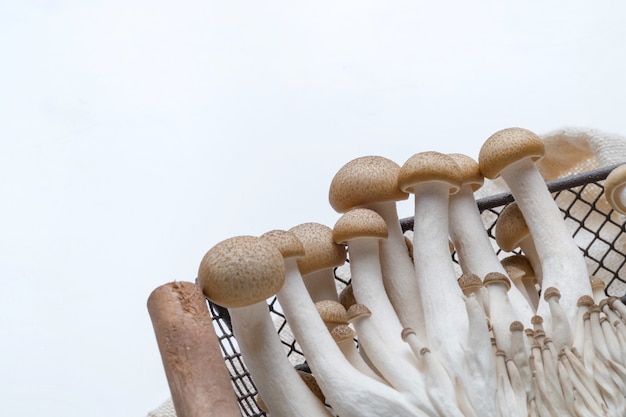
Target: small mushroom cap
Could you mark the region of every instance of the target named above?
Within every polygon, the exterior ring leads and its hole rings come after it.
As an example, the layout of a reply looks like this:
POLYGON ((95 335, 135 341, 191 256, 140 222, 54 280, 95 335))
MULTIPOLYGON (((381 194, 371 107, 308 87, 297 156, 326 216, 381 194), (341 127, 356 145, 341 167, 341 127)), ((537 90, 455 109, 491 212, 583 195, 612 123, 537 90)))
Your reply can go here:
POLYGON ((535 325, 539 325, 543 324, 543 317, 538 315, 534 315, 531 319, 531 324, 535 325))
POLYGON ((405 343, 407 338, 407 337, 412 334, 416 334, 416 332, 413 328, 409 327, 406 327, 405 329, 404 327, 401 333, 401 338, 405 343))
POLYGON ((285 271, 284 260, 279 250, 272 244, 258 237, 250 236, 238 236, 223 241, 217 244, 206 253, 201 262, 198 274, 198 281, 206 297, 217 304, 227 308, 242 307, 263 301, 277 293, 283 285, 285 278, 285 271))
POLYGON ((591 313, 600 313, 601 311, 599 305, 595 304, 594 304, 590 306, 588 312, 591 313))
POLYGON ((591 296, 587 295, 583 295, 578 299, 577 304, 578 307, 584 306, 589 307, 593 305, 594 304, 594 300, 591 296))
POLYGON ((472 158, 466 155, 457 153, 449 154, 449 156, 453 158, 459 168, 459 173, 462 186, 463 185, 470 185, 473 191, 478 190, 484 184, 484 178, 480 170, 478 162, 472 158))
POLYGON ((353 288, 351 284, 349 284, 340 292, 339 297, 339 301, 347 311, 350 307, 351 306, 356 303, 356 301, 354 295, 353 288))
POLYGON ((357 208, 349 211, 342 215, 335 224, 332 232, 333 238, 336 243, 348 243, 350 240, 360 238, 374 238, 383 239, 387 238, 388 234, 387 226, 383 218, 373 210, 361 208, 357 208))
POLYGON ((505 207, 498 216, 495 227, 495 236, 496 242, 501 249, 505 251, 510 252, 517 248, 522 240, 529 236, 530 232, 523 216, 517 204, 514 202, 505 207))
POLYGON ((305 256, 305 249, 304 245, 293 232, 281 230, 273 230, 262 234, 259 238, 268 240, 271 243, 279 250, 284 258, 301 257, 305 256))
POLYGON ((406 161, 401 168, 398 178, 398 184, 401 190, 407 192, 413 192, 415 185, 419 183, 430 182, 442 182, 448 184, 451 194, 457 193, 461 185, 461 180, 458 166, 453 158, 448 155, 442 153, 430 151, 415 154, 406 161))
POLYGON ((530 262, 526 256, 518 254, 514 254, 506 257, 502 259, 501 263, 503 267, 509 276, 513 281, 517 281, 525 276, 533 276, 536 281, 535 273, 530 262))
POLYGON ((464 293, 469 292, 474 292, 479 289, 483 287, 483 281, 476 274, 470 273, 463 273, 458 279, 457 281, 459 285, 464 293))
POLYGON ((511 332, 516 331, 523 331, 524 329, 524 324, 519 321, 515 321, 510 324, 510 330, 511 332))
POLYGON ((619 196, 626 185, 626 164, 617 167, 610 172, 606 179, 604 184, 605 192, 605 197, 611 207, 616 211, 622 214, 626 214, 626 206, 619 196))
POLYGON ((318 312, 324 323, 329 324, 347 324, 348 320, 347 312, 344 306, 340 303, 336 301, 330 300, 321 300, 317 302, 316 301, 315 306, 318 312))
POLYGON ((307 372, 301 370, 297 370, 297 372, 310 390, 323 404, 326 400, 324 395, 314 376, 307 372))
POLYGON ((333 230, 327 226, 318 223, 310 222, 292 227, 289 231, 295 234, 298 239, 304 244, 305 250, 305 256, 297 260, 298 267, 302 275, 306 275, 313 272, 342 265, 345 261, 347 257, 345 245, 336 244, 333 239, 333 230))
POLYGON ((555 287, 548 287, 544 292, 544 300, 548 301, 551 297, 556 297, 557 301, 561 298, 561 294, 559 290, 555 287))
POLYGON ((367 317, 371 316, 371 311, 366 306, 362 304, 357 303, 350 306, 347 312, 348 314, 348 320, 351 324, 355 320, 363 317, 367 317))
POLYGON ((255 401, 260 410, 266 413, 269 413, 269 409, 260 394, 257 394, 256 399, 255 401))
POLYGON ((340 324, 331 329, 331 334, 333 338, 337 343, 348 340, 352 340, 356 337, 356 333, 349 325, 345 324, 340 324))
POLYGON ((497 272, 491 272, 485 275, 483 282, 484 286, 488 286, 494 284, 502 284, 506 286, 507 292, 511 287, 511 282, 509 278, 505 275, 501 273, 497 272))
POLYGON ((592 289, 593 290, 597 290, 604 291, 606 285, 604 281, 602 279, 595 275, 590 275, 590 281, 592 289))
POLYGON ((331 183, 329 191, 329 203, 337 212, 342 213, 356 207, 362 207, 372 203, 406 200, 409 195, 398 188, 398 174, 401 166, 386 158, 378 156, 363 156, 347 163, 336 173, 331 183))
POLYGON ((479 164, 481 172, 486 178, 493 179, 498 177, 503 169, 512 164, 526 158, 530 158, 535 161, 543 157, 545 153, 545 149, 544 142, 534 133, 525 129, 515 127, 501 130, 490 136, 484 143, 479 152, 479 164))

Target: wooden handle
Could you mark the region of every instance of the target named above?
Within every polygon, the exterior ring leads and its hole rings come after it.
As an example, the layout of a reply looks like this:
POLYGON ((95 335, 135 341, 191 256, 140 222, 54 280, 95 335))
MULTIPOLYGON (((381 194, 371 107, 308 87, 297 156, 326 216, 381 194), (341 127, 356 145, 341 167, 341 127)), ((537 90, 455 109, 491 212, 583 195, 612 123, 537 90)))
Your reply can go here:
POLYGON ((177 417, 241 417, 239 407, 233 390, 229 373, 227 369, 204 297, 199 287, 191 282, 172 282, 159 287, 152 292, 148 299, 147 306, 152 322, 163 363, 177 417))

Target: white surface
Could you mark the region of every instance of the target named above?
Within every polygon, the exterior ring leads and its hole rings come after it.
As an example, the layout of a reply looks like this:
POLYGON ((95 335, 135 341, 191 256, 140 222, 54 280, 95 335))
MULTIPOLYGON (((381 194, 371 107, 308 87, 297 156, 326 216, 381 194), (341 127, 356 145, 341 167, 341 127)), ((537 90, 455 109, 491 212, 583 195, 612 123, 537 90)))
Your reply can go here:
MULTIPOLYGON (((238 234, 255 234, 312 220, 331 226, 338 217, 327 203, 327 188, 336 170, 354 157, 377 153, 401 163, 418 151, 462 152, 476 158, 482 142, 497 129, 518 125, 541 133, 565 126, 584 126, 626 134, 626 59, 624 53, 626 3, 615 1, 518 1, 514 2, 410 1, 223 2, 211 1, 67 1, 2 2, 0 6, 0 194, 2 203, 0 233, 0 393, 0 416, 143 416, 169 396, 145 303, 151 290, 171 280, 193 280, 202 255, 216 242, 238 234)), ((412 204, 401 205, 401 217, 409 216, 412 204)))

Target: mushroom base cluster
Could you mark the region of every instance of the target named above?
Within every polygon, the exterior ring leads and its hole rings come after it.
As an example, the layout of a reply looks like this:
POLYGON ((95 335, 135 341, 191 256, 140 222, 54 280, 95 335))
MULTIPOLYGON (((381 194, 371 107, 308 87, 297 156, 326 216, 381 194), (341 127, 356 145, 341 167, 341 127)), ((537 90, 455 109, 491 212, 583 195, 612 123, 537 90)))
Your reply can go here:
POLYGON ((420 151, 401 165, 377 155, 357 158, 340 168, 329 187, 329 203, 341 215, 332 227, 315 223, 298 224, 287 230, 271 230, 261 236, 237 236, 225 240, 209 250, 201 262, 197 281, 207 299, 229 310, 234 336, 259 395, 256 401, 270 417, 319 416, 362 417, 387 416, 428 417, 626 416, 626 307, 617 297, 606 297, 604 281, 591 275, 583 254, 566 226, 562 214, 533 163, 543 157, 542 139, 526 129, 512 128, 497 132, 484 143, 477 162, 464 155, 420 151), (473 195, 485 179, 503 178, 515 200, 495 223, 495 245, 484 225, 473 195), (311 372, 299 372, 289 360, 268 310, 267 299, 274 294, 311 372), (395 207, 397 201, 412 198, 415 206, 413 231, 403 233, 395 207), (348 285, 338 290, 336 272, 348 285))

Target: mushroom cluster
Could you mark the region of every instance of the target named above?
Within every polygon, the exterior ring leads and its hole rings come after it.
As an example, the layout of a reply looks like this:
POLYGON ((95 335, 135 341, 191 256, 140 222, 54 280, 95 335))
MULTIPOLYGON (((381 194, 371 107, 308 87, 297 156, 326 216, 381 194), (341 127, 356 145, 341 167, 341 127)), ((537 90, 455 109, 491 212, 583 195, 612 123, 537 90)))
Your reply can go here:
POLYGON ((520 127, 498 131, 483 144, 477 161, 464 155, 420 151, 401 165, 381 156, 365 156, 350 161, 337 172, 329 187, 329 203, 340 215, 333 227, 308 222, 286 230, 272 230, 258 237, 240 236, 225 240, 209 250, 200 263, 198 282, 208 300, 229 309, 234 334, 265 409, 271 417, 370 417, 389 416, 406 417, 626 416, 626 308, 616 297, 605 297, 602 282, 589 275, 583 255, 565 226, 563 217, 534 164, 545 152, 540 137, 520 127), (518 252, 501 260, 490 240, 473 197, 485 178, 505 180, 515 200, 501 215, 496 226, 497 243, 504 252, 518 252), (295 338, 304 353, 312 374, 302 375, 289 362, 268 312, 266 299, 275 294, 295 338), (402 233, 395 202, 414 199, 414 227, 411 235, 402 233), (349 265, 351 284, 338 294, 332 270, 340 265, 349 265), (457 252, 459 266, 454 265, 450 247, 457 252))

